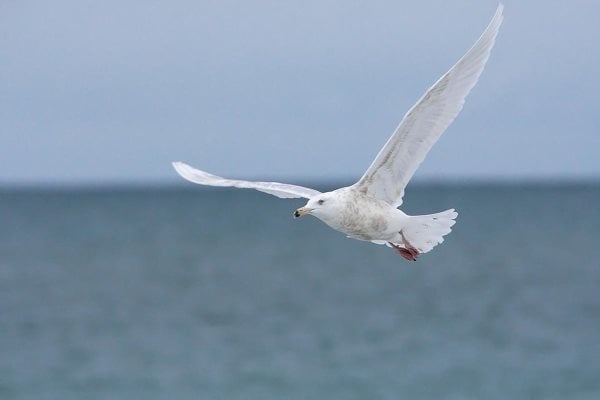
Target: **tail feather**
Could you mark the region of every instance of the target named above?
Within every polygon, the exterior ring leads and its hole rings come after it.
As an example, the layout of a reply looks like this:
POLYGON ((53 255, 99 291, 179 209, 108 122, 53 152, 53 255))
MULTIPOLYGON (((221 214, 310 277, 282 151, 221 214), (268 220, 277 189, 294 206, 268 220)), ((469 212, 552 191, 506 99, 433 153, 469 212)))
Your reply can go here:
POLYGON ((444 241, 444 236, 451 232, 451 227, 456 223, 455 219, 458 214, 454 209, 449 209, 439 213, 424 215, 410 216, 409 222, 402 230, 403 235, 409 243, 421 253, 429 252, 434 247, 444 241))

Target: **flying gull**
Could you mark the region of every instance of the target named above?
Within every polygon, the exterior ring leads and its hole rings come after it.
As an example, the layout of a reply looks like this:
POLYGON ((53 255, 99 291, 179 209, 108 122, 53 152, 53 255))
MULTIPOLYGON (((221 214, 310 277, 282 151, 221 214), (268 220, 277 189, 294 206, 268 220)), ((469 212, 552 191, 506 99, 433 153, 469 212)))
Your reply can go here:
POLYGON ((488 59, 503 19, 503 7, 500 3, 493 18, 481 36, 460 60, 432 86, 426 92, 407 113, 362 177, 352 185, 324 193, 305 187, 275 182, 262 182, 226 179, 194 168, 182 162, 173 162, 174 169, 185 179, 198 184, 225 187, 250 188, 282 198, 307 198, 308 203, 294 212, 295 217, 313 215, 332 228, 345 234, 350 238, 386 245, 394 249, 405 259, 415 261, 420 254, 427 253, 444 240, 444 236, 450 232, 457 216, 456 210, 452 209, 433 214, 409 216, 397 208, 402 204, 405 187, 432 146, 460 112, 466 97, 478 80, 488 59))

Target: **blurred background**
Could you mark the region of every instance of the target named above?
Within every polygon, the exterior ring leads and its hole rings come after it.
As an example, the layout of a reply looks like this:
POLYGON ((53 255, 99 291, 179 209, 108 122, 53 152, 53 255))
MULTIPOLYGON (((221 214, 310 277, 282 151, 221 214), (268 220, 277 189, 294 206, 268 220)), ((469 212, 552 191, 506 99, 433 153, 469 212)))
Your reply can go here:
MULTIPOLYGON (((357 2, 310 2, 294 5, 279 2, 179 1, 107 1, 1 2, 0 7, 0 43, 5 60, 0 66, 0 160, 0 182, 7 184, 153 183, 178 182, 168 163, 181 159, 221 175, 323 180, 356 178, 362 174, 412 104, 466 52, 491 19, 498 2, 486 1, 357 2)), ((597 178, 600 174, 597 98, 600 86, 597 73, 600 60, 598 15, 600 6, 596 1, 576 1, 550 4, 545 1, 508 1, 505 5, 505 23, 484 74, 469 97, 465 109, 428 156, 417 177, 445 181, 449 179, 548 179, 597 178)))
POLYGON ((437 143, 407 189, 403 209, 409 213, 430 213, 453 207, 459 211, 458 222, 444 244, 410 264, 386 248, 347 239, 313 219, 292 220, 291 214, 304 200, 281 200, 256 192, 207 189, 181 181, 169 164, 178 159, 220 175, 252 179, 274 179, 329 190, 351 183, 362 174, 412 103, 473 44, 498 7, 496 1, 316 2, 69 1, 0 2, 0 188, 0 399, 156 398, 259 399, 481 399, 595 399, 600 397, 600 247, 600 175, 598 105, 600 51, 598 47, 600 3, 580 0, 562 3, 505 1, 505 20, 489 63, 460 116, 437 143))

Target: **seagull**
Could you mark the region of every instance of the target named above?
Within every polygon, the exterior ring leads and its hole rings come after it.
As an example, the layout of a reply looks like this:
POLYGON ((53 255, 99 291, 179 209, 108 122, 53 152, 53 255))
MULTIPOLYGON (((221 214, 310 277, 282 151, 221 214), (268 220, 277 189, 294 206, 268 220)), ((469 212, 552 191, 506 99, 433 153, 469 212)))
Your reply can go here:
POLYGON ((388 246, 408 261, 416 261, 418 256, 428 252, 443 241, 455 223, 457 212, 453 209, 427 215, 408 215, 399 209, 401 205, 406 186, 432 146, 460 112, 467 96, 478 80, 490 55, 503 18, 503 5, 499 4, 495 14, 487 27, 475 43, 454 66, 432 85, 410 110, 405 115, 396 129, 361 178, 352 185, 323 193, 310 188, 284 183, 237 180, 223 178, 194 168, 182 162, 174 162, 173 167, 184 179, 201 185, 255 189, 281 198, 307 198, 308 202, 293 213, 296 218, 310 214, 350 238, 388 246))

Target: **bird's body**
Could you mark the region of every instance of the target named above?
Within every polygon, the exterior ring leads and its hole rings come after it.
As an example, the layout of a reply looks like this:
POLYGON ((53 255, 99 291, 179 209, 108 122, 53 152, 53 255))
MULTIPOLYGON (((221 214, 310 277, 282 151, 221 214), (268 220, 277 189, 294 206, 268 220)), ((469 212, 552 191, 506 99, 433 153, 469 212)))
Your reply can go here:
POLYGON ((443 236, 449 233, 457 214, 453 209, 430 215, 410 216, 386 202, 369 195, 355 185, 320 194, 310 199, 305 207, 300 208, 294 213, 295 217, 300 217, 308 212, 318 218, 332 228, 345 234, 350 238, 359 240, 368 241, 378 244, 386 244, 395 249, 404 257, 410 260, 415 260, 418 255, 427 252, 443 241, 443 236))
POLYGON ((453 209, 427 215, 409 216, 397 208, 402 204, 405 187, 432 146, 459 113, 467 95, 476 83, 488 59, 503 18, 501 4, 486 30, 466 54, 424 94, 421 98, 406 114, 394 132, 365 173, 354 185, 324 193, 305 187, 274 182, 255 182, 222 178, 193 168, 179 161, 173 164, 178 173, 187 180, 203 185, 251 188, 283 198, 303 197, 308 199, 306 205, 296 210, 294 214, 297 218, 307 214, 315 216, 332 228, 345 234, 350 238, 388 245, 408 260, 415 260, 421 254, 429 251, 444 240, 444 236, 450 232, 457 214, 453 209))
MULTIPOLYGON (((330 227, 345 234, 350 238, 368 241, 392 241, 407 221, 409 217, 400 210, 383 201, 367 195, 351 187, 344 187, 325 194, 323 197, 336 198, 330 213, 313 213, 330 227)), ((323 205, 332 200, 328 199, 323 205)))

